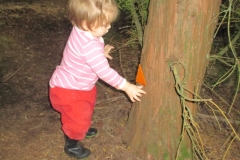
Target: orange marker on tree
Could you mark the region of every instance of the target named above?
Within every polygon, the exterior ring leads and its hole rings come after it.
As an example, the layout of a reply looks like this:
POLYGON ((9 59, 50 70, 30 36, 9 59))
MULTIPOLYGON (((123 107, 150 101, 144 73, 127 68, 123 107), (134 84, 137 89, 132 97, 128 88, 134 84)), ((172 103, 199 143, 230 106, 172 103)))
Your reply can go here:
POLYGON ((146 86, 146 82, 144 76, 141 65, 139 64, 136 78, 136 82, 142 85, 146 86))

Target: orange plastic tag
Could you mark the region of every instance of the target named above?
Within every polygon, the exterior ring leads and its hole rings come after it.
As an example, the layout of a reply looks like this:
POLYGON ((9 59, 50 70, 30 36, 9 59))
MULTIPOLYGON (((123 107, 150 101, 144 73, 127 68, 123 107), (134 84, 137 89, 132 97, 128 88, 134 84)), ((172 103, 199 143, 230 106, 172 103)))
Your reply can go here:
POLYGON ((136 78, 136 82, 142 85, 146 86, 146 82, 144 76, 141 65, 139 64, 136 78))

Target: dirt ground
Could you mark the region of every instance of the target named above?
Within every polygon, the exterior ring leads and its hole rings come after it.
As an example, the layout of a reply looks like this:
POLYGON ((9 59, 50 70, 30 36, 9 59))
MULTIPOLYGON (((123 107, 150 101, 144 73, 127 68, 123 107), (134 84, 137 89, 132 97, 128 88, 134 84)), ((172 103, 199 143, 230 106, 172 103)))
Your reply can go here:
MULTIPOLYGON (((62 1, 34 1, 30 0, 23 2, 15 0, 7 1, 1 0, 0 5, 0 96, 0 160, 72 160, 63 151, 64 140, 58 113, 51 108, 48 97, 48 82, 56 66, 60 61, 65 43, 71 30, 71 25, 66 17, 65 3, 62 1)), ((131 106, 131 104, 125 94, 106 85, 101 81, 97 83, 98 92, 97 103, 93 118, 93 126, 99 130, 99 134, 95 138, 82 140, 82 143, 93 152, 88 160, 144 160, 139 157, 134 156, 126 148, 122 141, 122 134, 131 106)), ((106 43, 110 43, 121 49, 111 53, 114 58, 109 64, 120 73, 126 75, 128 80, 133 81, 135 77, 136 68, 140 52, 137 48, 131 47, 123 47, 125 36, 121 34, 118 29, 123 23, 117 22, 105 37, 106 43)), ((214 123, 211 119, 202 117, 200 120, 202 130, 200 130, 204 144, 208 144, 204 147, 211 160, 216 160, 221 158, 224 153, 224 143, 229 133, 227 130, 223 132, 216 128, 214 123)), ((240 159, 240 146, 239 142, 234 142, 226 159, 231 160, 236 160, 240 159)))

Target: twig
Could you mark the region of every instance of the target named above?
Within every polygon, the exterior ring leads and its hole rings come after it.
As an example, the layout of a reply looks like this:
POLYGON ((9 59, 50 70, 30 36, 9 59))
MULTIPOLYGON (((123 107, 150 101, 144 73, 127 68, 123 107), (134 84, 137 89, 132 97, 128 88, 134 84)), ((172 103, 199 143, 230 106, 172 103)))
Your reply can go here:
POLYGON ((112 94, 114 92, 102 84, 98 81, 96 84, 96 85, 100 87, 110 94, 112 94))
MULTIPOLYGON (((199 118, 208 119, 214 120, 218 121, 218 120, 223 122, 227 122, 228 121, 224 118, 218 117, 217 115, 217 120, 215 116, 209 115, 199 113, 197 115, 199 118)), ((240 121, 234 120, 229 120, 230 123, 240 124, 240 121)))
POLYGON ((179 82, 179 78, 175 67, 171 66, 171 69, 173 73, 174 77, 176 81, 175 87, 178 94, 179 95, 185 99, 185 100, 193 102, 200 102, 207 101, 211 101, 211 99, 195 99, 189 98, 184 95, 183 94, 180 90, 180 89, 184 89, 187 90, 182 86, 183 84, 179 82))
POLYGON ((143 43, 142 45, 143 41, 143 29, 139 20, 135 7, 135 0, 130 0, 131 10, 131 15, 132 13, 133 20, 136 26, 138 35, 138 39, 139 43, 141 46, 142 48, 143 43))
MULTIPOLYGON (((230 106, 231 105, 227 103, 225 99, 224 99, 218 94, 207 85, 206 84, 202 84, 209 89, 210 92, 211 90, 211 94, 212 93, 220 99, 221 101, 222 102, 228 106, 229 108, 230 106)), ((236 112, 239 114, 240 114, 240 112, 234 108, 233 108, 235 111, 236 112)))
POLYGON ((224 154, 223 158, 224 160, 232 144, 237 137, 236 138, 236 134, 232 139, 227 148, 227 149, 224 154))
MULTIPOLYGON (((215 55, 220 56, 221 56, 228 51, 230 46, 229 45, 231 44, 228 45, 224 48, 218 53, 215 55)), ((239 38, 240 36, 240 31, 239 31, 232 40, 231 43, 233 46, 235 43, 239 38)))
POLYGON ((124 78, 128 79, 124 71, 122 64, 121 51, 121 49, 119 49, 119 55, 120 67, 122 71, 124 78))
POLYGON ((24 66, 25 65, 22 66, 18 69, 12 74, 5 78, 4 79, 2 82, 5 83, 7 81, 19 72, 24 66))
MULTIPOLYGON (((96 102, 96 106, 97 105, 104 102, 107 103, 117 100, 123 98, 125 98, 125 96, 117 96, 119 97, 108 98, 110 99, 105 99, 101 101, 96 102)), ((97 109, 102 109, 107 107, 97 107, 97 109)))
POLYGON ((180 148, 182 145, 183 140, 186 132, 191 142, 193 147, 193 151, 196 156, 196 157, 200 157, 200 159, 205 159, 203 158, 207 157, 205 152, 203 148, 203 143, 201 139, 200 135, 197 128, 197 125, 194 125, 195 123, 192 115, 190 110, 186 105, 186 101, 197 102, 203 101, 207 102, 208 101, 212 101, 209 99, 203 99, 199 96, 189 90, 183 87, 183 83, 184 85, 185 81, 180 82, 180 81, 177 70, 173 65, 178 63, 175 62, 173 63, 169 61, 170 63, 170 68, 173 73, 173 74, 175 81, 175 87, 178 95, 180 99, 181 106, 183 111, 182 110, 183 121, 182 130, 181 132, 180 141, 178 145, 177 152, 175 158, 178 159, 180 148), (194 95, 195 98, 193 99, 187 97, 183 94, 184 90, 186 90, 194 95), (194 129, 196 130, 198 134, 197 135, 194 133, 194 129))

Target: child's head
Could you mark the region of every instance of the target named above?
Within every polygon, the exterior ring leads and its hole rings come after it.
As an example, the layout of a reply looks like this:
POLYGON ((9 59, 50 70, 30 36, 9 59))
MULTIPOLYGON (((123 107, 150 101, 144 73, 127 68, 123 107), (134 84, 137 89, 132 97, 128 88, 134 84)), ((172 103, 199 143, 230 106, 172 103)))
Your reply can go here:
POLYGON ((72 24, 75 26, 84 30, 92 30, 93 26, 94 28, 102 26, 106 26, 113 22, 117 17, 119 12, 117 4, 114 0, 69 0, 69 18, 72 24), (87 28, 83 27, 86 26, 87 28))

